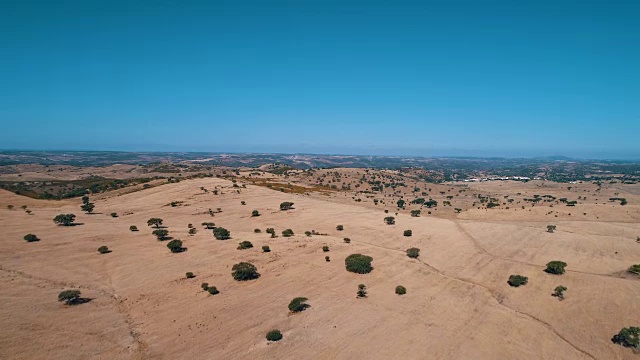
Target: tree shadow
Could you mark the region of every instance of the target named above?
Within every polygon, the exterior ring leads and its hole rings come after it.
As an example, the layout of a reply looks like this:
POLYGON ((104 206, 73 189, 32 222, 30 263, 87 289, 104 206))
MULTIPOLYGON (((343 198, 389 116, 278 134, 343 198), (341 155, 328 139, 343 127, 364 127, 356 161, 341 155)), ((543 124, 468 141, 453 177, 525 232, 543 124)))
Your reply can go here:
POLYGON ((87 298, 81 297, 66 303, 68 304, 66 305, 73 306, 88 303, 94 300, 93 298, 87 298))

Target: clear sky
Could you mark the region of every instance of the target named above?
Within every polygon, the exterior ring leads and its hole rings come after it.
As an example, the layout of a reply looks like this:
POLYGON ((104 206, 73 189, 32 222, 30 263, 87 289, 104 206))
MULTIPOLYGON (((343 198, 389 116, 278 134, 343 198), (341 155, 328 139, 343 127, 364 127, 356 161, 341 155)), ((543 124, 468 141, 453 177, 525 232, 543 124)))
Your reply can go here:
POLYGON ((379 154, 513 156, 561 155, 598 158, 640 158, 640 1, 414 1, 253 1, 58 1, 0 0, 0 149, 22 149, 280 152, 379 154))

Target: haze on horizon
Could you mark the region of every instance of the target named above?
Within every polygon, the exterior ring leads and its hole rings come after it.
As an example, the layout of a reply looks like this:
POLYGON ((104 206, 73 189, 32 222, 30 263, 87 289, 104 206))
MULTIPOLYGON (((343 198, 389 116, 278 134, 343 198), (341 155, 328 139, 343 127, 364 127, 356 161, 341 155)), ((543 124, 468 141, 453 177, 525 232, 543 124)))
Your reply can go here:
POLYGON ((255 152, 382 155, 533 157, 559 155, 581 158, 640 159, 640 149, 635 134, 640 133, 640 21, 640 3, 500 2, 414 3, 404 2, 351 5, 306 1, 294 5, 277 2, 246 2, 242 4, 216 1, 209 4, 156 2, 63 2, 5 1, 0 6, 0 149, 255 152))

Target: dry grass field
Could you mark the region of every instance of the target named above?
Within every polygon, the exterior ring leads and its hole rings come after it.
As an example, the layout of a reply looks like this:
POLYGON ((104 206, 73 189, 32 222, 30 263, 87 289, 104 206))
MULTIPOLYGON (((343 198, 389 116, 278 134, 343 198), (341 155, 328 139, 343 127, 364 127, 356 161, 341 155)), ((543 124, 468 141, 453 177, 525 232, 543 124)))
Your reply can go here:
MULTIPOLYGON (((191 179, 136 191, 113 191, 89 197, 96 204, 94 215, 81 212, 79 198, 56 201, 36 200, 0 190, 0 221, 3 225, 0 258, 0 320, 0 359, 552 359, 637 359, 632 350, 613 343, 610 338, 624 327, 640 325, 640 279, 626 272, 629 266, 640 263, 640 188, 636 185, 560 184, 540 181, 431 184, 408 179, 406 188, 375 195, 385 201, 377 205, 357 188, 319 191, 316 176, 264 177, 254 186, 247 170, 238 179, 239 188, 224 178, 191 179), (161 217, 171 237, 182 240, 185 252, 173 253, 152 234, 147 219, 161 217), (345 271, 345 257, 356 252, 373 257, 373 271, 367 275, 345 271), (231 266, 244 261, 255 264, 261 276, 256 280, 234 281, 231 266), (69 306, 58 301, 57 296, 64 289, 77 289, 91 302, 69 306), (580 201, 570 207, 556 201, 533 205, 525 200, 536 194, 580 201), (217 240, 201 223, 212 222, 231 231, 231 240, 217 240), (440 202, 433 210, 409 202, 430 186, 429 197, 440 202), (310 307, 301 313, 290 313, 286 305, 297 296, 307 297, 310 307), (543 272, 547 263, 555 259, 568 263, 565 275, 554 275, 543 272), (75 213, 77 226, 58 226, 51 220, 60 213, 75 213), (480 205, 474 193, 498 198, 501 204, 492 210, 480 205), (528 276, 528 284, 515 288, 506 283, 511 274, 528 276), (276 343, 264 339, 270 329, 279 329, 285 337, 276 343), (550 295, 558 284, 568 287, 564 301, 550 295), (408 258, 405 251, 414 246, 422 251, 417 259, 408 258), (264 185, 296 183, 291 192, 264 185), (356 298, 358 284, 366 284, 368 297, 356 298), (205 282, 221 291, 213 296, 200 287, 205 282), (614 196, 626 197, 628 206, 607 200, 614 196), (294 202, 293 210, 280 211, 280 202, 294 202), (238 242, 251 241, 254 248, 238 250, 238 242), (41 239, 30 243, 22 239, 31 232, 41 239), (398 284, 407 288, 405 296, 393 293, 398 284), (397 210, 396 200, 407 199, 406 209, 397 210), (395 225, 384 224, 385 216, 395 216, 395 225), (104 244, 113 252, 101 254, 96 250, 104 244), (412 217, 409 210, 421 208, 421 217, 412 217), (264 230, 274 228, 278 237, 272 239, 264 230), (293 229, 294 237, 282 237, 284 229, 293 229), (547 232, 548 223, 558 226, 554 233, 547 232), (451 207, 441 203, 453 195, 451 207), (185 272, 194 272, 196 278, 186 279, 185 272), (189 235, 189 223, 198 231, 189 235), (268 245, 272 252, 263 252, 261 246, 268 245), (312 230, 325 235, 304 235, 312 230), (403 236, 404 230, 412 230, 412 236, 403 236), (262 214, 252 218, 253 209, 262 214)), ((339 183, 353 183, 364 175, 364 170, 344 170, 339 183)))

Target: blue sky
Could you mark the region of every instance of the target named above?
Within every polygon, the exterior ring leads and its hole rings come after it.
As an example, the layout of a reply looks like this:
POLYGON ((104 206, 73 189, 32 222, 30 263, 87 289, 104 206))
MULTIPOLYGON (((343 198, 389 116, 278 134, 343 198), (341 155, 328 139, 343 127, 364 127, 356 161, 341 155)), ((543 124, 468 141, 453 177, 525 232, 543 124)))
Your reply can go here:
POLYGON ((563 155, 598 158, 640 158, 640 2, 517 1, 367 2, 324 1, 195 2, 159 1, 0 1, 0 149, 22 149, 280 152, 379 154, 513 156, 563 155))

